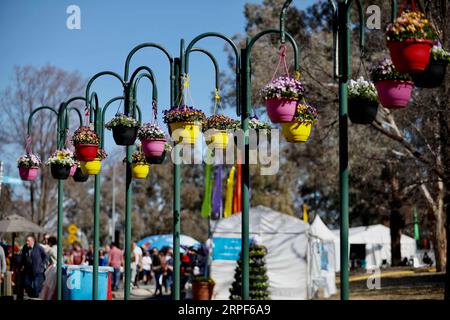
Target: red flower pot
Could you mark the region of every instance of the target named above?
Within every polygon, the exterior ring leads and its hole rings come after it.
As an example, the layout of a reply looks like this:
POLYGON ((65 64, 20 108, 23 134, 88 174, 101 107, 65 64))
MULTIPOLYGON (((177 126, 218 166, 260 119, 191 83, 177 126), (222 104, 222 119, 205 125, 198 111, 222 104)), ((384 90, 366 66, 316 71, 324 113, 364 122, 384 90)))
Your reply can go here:
POLYGON ((408 39, 403 41, 388 41, 387 45, 390 51, 391 57, 397 71, 401 73, 412 73, 423 72, 426 68, 430 59, 430 52, 433 46, 433 41, 424 39, 408 39))
POLYGON ((266 109, 270 120, 274 123, 278 123, 291 122, 295 116, 296 108, 298 103, 297 99, 281 98, 273 98, 265 100, 266 109))
POLYGON ((386 108, 393 109, 397 109, 406 107, 411 96, 414 85, 412 81, 385 80, 375 82, 375 87, 376 87, 381 104, 386 108))
POLYGON ((38 175, 39 169, 38 167, 33 167, 29 168, 25 167, 19 167, 19 174, 22 180, 27 181, 34 181, 38 175))
POLYGON ((98 145, 90 144, 78 144, 76 145, 75 146, 76 152, 76 156, 77 160, 84 161, 92 161, 96 158, 98 149, 98 145))

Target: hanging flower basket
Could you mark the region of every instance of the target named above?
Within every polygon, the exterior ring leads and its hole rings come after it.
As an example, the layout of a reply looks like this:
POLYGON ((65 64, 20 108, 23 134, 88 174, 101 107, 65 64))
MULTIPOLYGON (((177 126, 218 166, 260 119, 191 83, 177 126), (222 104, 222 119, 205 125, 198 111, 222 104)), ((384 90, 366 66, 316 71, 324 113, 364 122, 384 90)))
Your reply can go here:
POLYGON ((99 148, 96 156, 94 160, 88 161, 80 161, 82 173, 86 175, 96 175, 100 172, 101 168, 101 163, 107 156, 106 152, 99 148))
POLYGON ((280 123, 292 121, 295 115, 297 103, 304 93, 304 88, 301 82, 288 76, 282 76, 268 83, 262 90, 261 93, 265 103, 267 112, 270 119, 273 123, 280 123))
POLYGON ((81 167, 81 163, 77 168, 74 175, 73 176, 73 180, 76 182, 84 182, 88 180, 89 178, 89 174, 84 174, 81 167))
POLYGON ((216 149, 226 149, 228 144, 229 139, 227 130, 234 130, 238 122, 239 121, 234 120, 227 116, 223 115, 213 115, 205 120, 202 125, 202 129, 204 134, 206 144, 212 146, 216 149))
POLYGON ((135 179, 146 179, 148 175, 149 171, 149 164, 145 163, 133 163, 132 166, 132 177, 135 179))
POLYGON ((94 160, 98 151, 99 138, 95 131, 91 130, 89 127, 83 126, 76 130, 72 138, 72 142, 75 147, 77 160, 86 161, 90 161, 94 160))
POLYGON ((132 155, 132 177, 135 179, 144 179, 148 176, 149 170, 150 165, 146 162, 146 158, 144 153, 139 151, 135 151, 132 155))
POLYGON ((371 77, 377 90, 380 102, 385 108, 394 109, 405 108, 411 96, 414 85, 409 74, 403 74, 398 72, 393 65, 391 60, 385 59, 380 62, 371 68, 371 77))
POLYGON ((176 136, 173 143, 191 144, 192 146, 196 141, 200 134, 200 127, 201 123, 205 120, 205 116, 202 111, 188 106, 182 106, 178 107, 174 107, 169 110, 164 111, 164 122, 168 124, 170 133, 173 137, 174 133, 176 136))
POLYGON ((112 120, 105 124, 105 128, 113 131, 113 136, 114 140, 117 145, 125 146, 134 144, 137 137, 138 130, 139 128, 139 124, 137 120, 132 117, 118 113, 112 120))
POLYGON ((70 172, 72 167, 75 163, 73 153, 68 149, 61 149, 63 150, 58 150, 47 160, 46 164, 50 166, 52 175, 54 179, 65 180, 70 176, 70 172))
POLYGON ((166 157, 167 152, 171 152, 172 148, 170 144, 167 141, 165 144, 163 153, 159 156, 145 156, 146 162, 149 164, 162 164, 164 161, 166 157))
POLYGON ((40 167, 42 163, 40 159, 37 155, 33 154, 26 154, 21 156, 17 159, 17 163, 19 170, 19 174, 22 180, 27 181, 34 181, 36 178, 39 172, 39 167, 40 167))
POLYGON ((147 123, 143 125, 138 132, 138 136, 142 146, 142 150, 146 156, 151 157, 160 157, 164 151, 166 140, 164 131, 156 124, 147 123))
POLYGON ((435 32, 428 19, 426 19, 424 14, 420 12, 403 12, 401 16, 396 19, 394 23, 389 26, 387 32, 387 44, 390 51, 392 60, 397 70, 402 73, 414 73, 424 71, 430 60, 430 51, 433 46, 433 41, 436 37, 435 32))
POLYGON ((297 106, 297 111, 294 120, 288 123, 282 123, 281 125, 283 134, 287 141, 293 143, 302 142, 306 142, 309 138, 311 132, 312 126, 318 119, 317 110, 313 107, 306 103, 302 103, 297 106))
POLYGON ((377 114, 378 108, 378 98, 376 89, 373 83, 366 81, 361 76, 357 81, 351 80, 349 85, 348 108, 348 115, 352 123, 361 124, 371 124, 375 119, 377 114))
MULTIPOLYGON (((250 131, 249 142, 249 150, 256 150, 259 145, 260 139, 260 134, 267 134, 267 141, 270 141, 271 135, 271 131, 272 127, 271 127, 270 123, 264 122, 260 120, 256 116, 252 116, 249 120, 249 129, 254 129, 250 131), (255 137, 256 139, 256 145, 255 142, 255 137)), ((241 130, 241 123, 237 122, 235 126, 235 130, 241 130)), ((238 144, 238 137, 236 134, 234 137, 234 142, 237 147, 238 144)), ((238 136, 243 138, 243 134, 238 136)))
POLYGON ((419 73, 415 73, 411 75, 414 82, 415 86, 422 88, 436 88, 440 86, 443 82, 445 78, 446 73, 446 69, 450 60, 450 53, 439 47, 435 46, 431 51, 430 61, 426 68, 424 72, 419 73))
POLYGON ((91 161, 80 161, 81 166, 81 170, 84 175, 96 175, 100 172, 101 168, 101 160, 96 158, 97 159, 95 159, 91 161))

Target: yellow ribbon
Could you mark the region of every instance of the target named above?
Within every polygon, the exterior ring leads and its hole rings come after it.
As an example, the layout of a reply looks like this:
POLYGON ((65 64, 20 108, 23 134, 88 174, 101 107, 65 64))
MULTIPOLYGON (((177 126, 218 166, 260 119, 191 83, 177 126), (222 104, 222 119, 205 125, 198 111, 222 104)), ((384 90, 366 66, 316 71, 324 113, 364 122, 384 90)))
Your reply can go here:
POLYGON ((296 81, 300 80, 301 76, 301 75, 300 71, 296 70, 295 73, 295 80, 298 80, 296 81))
POLYGON ((232 215, 232 211, 233 194, 234 176, 235 170, 235 166, 232 166, 227 181, 226 197, 225 201, 224 216, 226 218, 232 215))

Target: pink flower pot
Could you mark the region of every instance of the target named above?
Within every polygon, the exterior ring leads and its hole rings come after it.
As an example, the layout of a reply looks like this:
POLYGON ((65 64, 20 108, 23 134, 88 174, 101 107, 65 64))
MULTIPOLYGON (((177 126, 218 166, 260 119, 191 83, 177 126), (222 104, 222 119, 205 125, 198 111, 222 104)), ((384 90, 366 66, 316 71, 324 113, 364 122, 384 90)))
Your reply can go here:
POLYGON ((36 178, 38 174, 39 170, 39 168, 35 167, 29 168, 23 167, 19 167, 19 174, 22 180, 27 181, 34 181, 36 178))
POLYGON ((383 80, 381 81, 377 81, 375 84, 381 104, 386 108, 391 109, 397 109, 406 107, 411 96, 414 85, 415 84, 411 81, 383 80))
POLYGON ((155 139, 151 140, 143 140, 142 143, 142 150, 146 156, 151 157, 157 157, 161 156, 164 151, 165 144, 166 140, 164 139, 155 139))
POLYGON ((278 99, 279 98, 269 99, 265 100, 266 109, 270 120, 274 123, 278 123, 291 122, 295 115, 298 102, 297 99, 282 98, 278 99))
POLYGON ((69 176, 74 176, 75 173, 77 169, 77 165, 75 164, 71 167, 70 171, 69 176))

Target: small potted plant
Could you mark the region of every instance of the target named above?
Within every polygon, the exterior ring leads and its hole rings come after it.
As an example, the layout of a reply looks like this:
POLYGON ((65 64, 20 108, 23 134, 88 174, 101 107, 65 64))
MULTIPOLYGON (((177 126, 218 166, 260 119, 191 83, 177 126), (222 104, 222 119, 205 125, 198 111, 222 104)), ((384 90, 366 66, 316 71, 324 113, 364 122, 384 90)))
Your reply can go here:
POLYGON ((378 108, 378 97, 376 89, 373 83, 364 79, 365 78, 361 77, 356 80, 350 80, 349 88, 348 93, 348 114, 350 119, 353 123, 360 124, 368 124, 372 123, 375 119, 377 114, 378 108))
POLYGON ((212 115, 203 121, 202 129, 205 137, 206 145, 213 145, 217 149, 226 149, 228 144, 228 134, 227 130, 231 130, 235 128, 237 121, 230 118, 230 117, 223 115, 212 115))
POLYGON ((312 129, 312 125, 318 120, 318 114, 316 109, 305 102, 298 104, 294 120, 288 123, 282 123, 282 132, 288 142, 306 142, 310 135, 312 129))
POLYGON ((198 137, 200 133, 200 128, 201 124, 205 119, 205 115, 202 111, 188 106, 184 105, 177 107, 173 107, 170 109, 164 111, 164 122, 168 124, 170 133, 173 137, 174 134, 176 139, 172 139, 175 143, 194 144, 198 137))
POLYGON ((82 126, 75 131, 72 138, 72 142, 75 147, 76 152, 77 160, 84 161, 91 161, 95 159, 98 151, 99 139, 97 133, 93 130, 86 126, 82 126))
POLYGON ((303 96, 305 90, 303 84, 299 81, 287 76, 281 76, 267 84, 261 91, 269 118, 274 123, 280 123, 289 122, 293 120, 298 102, 303 96))
POLYGON ((192 282, 193 300, 211 300, 213 291, 214 290, 215 282, 211 277, 199 276, 195 276, 192 282))
POLYGON ((149 170, 150 165, 147 163, 145 154, 143 152, 139 151, 134 151, 132 155, 132 177, 135 179, 144 179, 148 176, 149 170))
POLYGON ((436 38, 436 34, 430 22, 423 13, 414 11, 415 12, 404 12, 396 19, 394 23, 388 26, 386 36, 387 44, 391 54, 391 57, 396 69, 401 73, 412 73, 424 71, 429 62, 430 56, 430 51, 433 46, 433 42, 436 38))
POLYGON ((167 152, 171 152, 172 148, 172 147, 167 141, 164 145, 164 150, 161 156, 146 156, 146 162, 149 164, 162 164, 164 161, 166 157, 167 152))
MULTIPOLYGON (((249 119, 249 126, 250 132, 249 141, 249 145, 250 151, 259 145, 260 137, 260 132, 261 130, 265 130, 267 134, 267 138, 270 139, 270 136, 272 127, 270 123, 262 121, 256 116, 251 116, 249 119), (252 143, 253 137, 253 131, 256 135, 256 146, 252 143)), ((240 122, 236 121, 235 127, 234 127, 236 131, 241 129, 242 127, 240 122)), ((243 139, 243 135, 237 136, 236 134, 234 137, 234 142, 237 146, 238 138, 238 136, 241 140, 243 139)))
POLYGON ((80 162, 77 160, 75 160, 76 168, 76 170, 73 176, 73 180, 76 182, 84 182, 88 180, 89 176, 89 174, 84 174, 82 170, 80 162))
POLYGON ((58 179, 63 180, 67 179, 70 175, 71 168, 74 164, 74 156, 72 152, 68 149, 61 149, 63 150, 58 150, 47 160, 46 164, 50 166, 52 175, 54 179, 58 179))
POLYGON ((114 118, 105 124, 105 129, 112 130, 113 134, 113 138, 117 145, 125 146, 129 145, 133 145, 137 137, 139 126, 139 122, 132 117, 119 113, 117 113, 114 118))
POLYGON ((411 96, 414 85, 409 74, 401 73, 396 70, 391 60, 389 59, 384 59, 370 69, 371 79, 374 83, 378 93, 379 100, 384 107, 391 109, 405 108, 411 96))
POLYGON ((166 139, 164 131, 156 124, 148 123, 140 127, 138 131, 138 136, 142 146, 142 150, 145 155, 149 157, 160 157, 164 151, 165 144, 167 140, 166 139))
POLYGON ((17 159, 17 163, 19 170, 19 174, 22 180, 27 181, 34 181, 38 175, 39 169, 42 163, 38 155, 32 154, 27 154, 29 153, 26 154, 21 156, 17 159))
POLYGON ((415 73, 411 75, 414 82, 415 86, 422 88, 435 88, 440 86, 445 79, 446 71, 447 66, 450 61, 450 53, 442 48, 443 47, 435 46, 431 49, 430 61, 426 68, 424 72, 420 73, 415 73))
POLYGON ((82 173, 86 175, 95 175, 99 173, 101 169, 101 161, 105 159, 107 156, 106 152, 102 149, 98 149, 96 156, 94 160, 88 161, 80 161, 82 173))

